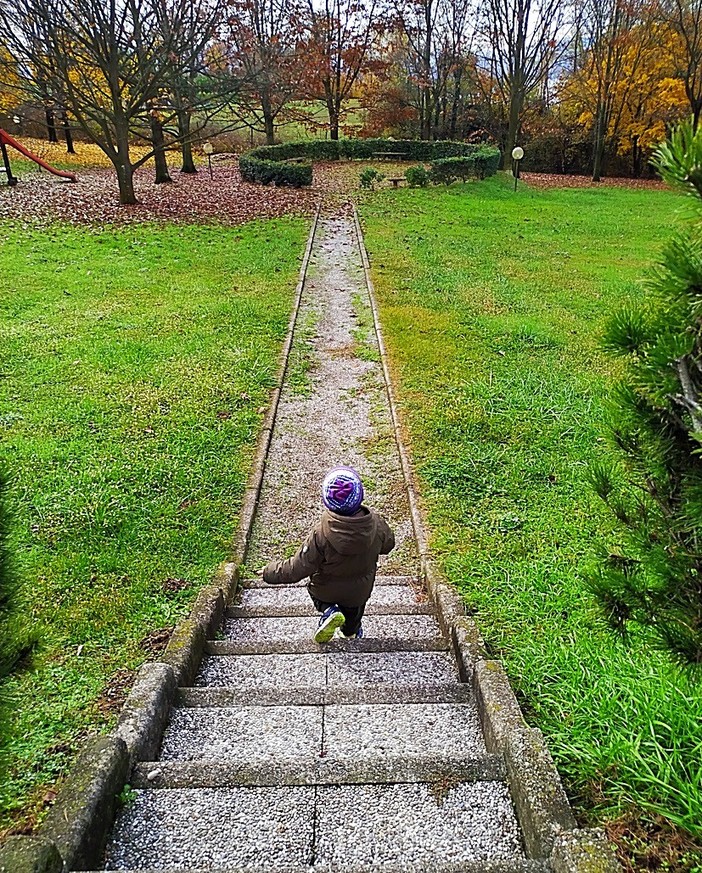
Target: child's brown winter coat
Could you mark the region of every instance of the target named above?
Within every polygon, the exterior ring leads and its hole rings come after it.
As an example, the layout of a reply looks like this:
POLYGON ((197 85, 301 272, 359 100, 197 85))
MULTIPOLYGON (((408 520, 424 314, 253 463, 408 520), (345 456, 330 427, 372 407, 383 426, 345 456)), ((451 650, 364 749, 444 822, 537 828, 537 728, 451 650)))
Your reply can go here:
POLYGON ((303 545, 295 556, 285 562, 271 562, 263 572, 263 580, 270 584, 293 584, 309 576, 308 588, 311 596, 323 602, 351 607, 362 606, 369 599, 375 579, 378 555, 390 553, 395 544, 394 534, 384 519, 372 509, 362 506, 354 516, 343 516, 325 509, 319 523, 312 529, 303 545))

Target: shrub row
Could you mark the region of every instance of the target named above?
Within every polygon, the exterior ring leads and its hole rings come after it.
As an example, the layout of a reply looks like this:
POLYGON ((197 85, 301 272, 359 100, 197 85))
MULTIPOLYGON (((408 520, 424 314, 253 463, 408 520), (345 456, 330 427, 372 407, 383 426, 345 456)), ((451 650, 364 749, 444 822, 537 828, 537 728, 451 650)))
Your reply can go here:
POLYGON ((254 182, 299 185, 312 184, 312 165, 289 163, 294 159, 305 158, 311 160, 370 159, 379 155, 393 153, 401 155, 404 160, 434 162, 444 159, 457 158, 473 159, 473 156, 491 155, 492 164, 486 158, 476 157, 470 174, 482 178, 495 172, 499 161, 499 151, 492 147, 476 144, 448 141, 393 140, 376 138, 372 139, 347 139, 336 141, 319 140, 303 141, 270 146, 261 146, 240 157, 240 170, 245 180, 254 182), (489 169, 494 162, 494 169, 489 169))
POLYGON ((254 156, 251 152, 239 158, 239 165, 242 176, 246 181, 261 183, 265 185, 273 182, 277 185, 290 185, 294 187, 299 187, 312 184, 312 163, 286 163, 279 160, 264 160, 254 156))
POLYGON ((442 183, 449 184, 459 179, 463 181, 469 178, 483 179, 496 173, 499 165, 500 153, 498 149, 486 146, 482 146, 472 154, 461 157, 452 157, 436 160, 432 163, 429 175, 430 180, 436 184, 442 183))

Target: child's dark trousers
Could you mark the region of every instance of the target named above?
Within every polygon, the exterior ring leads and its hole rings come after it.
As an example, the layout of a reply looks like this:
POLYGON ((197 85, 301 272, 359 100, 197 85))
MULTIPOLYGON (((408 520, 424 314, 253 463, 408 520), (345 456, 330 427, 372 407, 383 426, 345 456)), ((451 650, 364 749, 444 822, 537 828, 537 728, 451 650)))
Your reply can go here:
POLYGON ((336 606, 343 614, 345 618, 345 622, 341 629, 342 633, 347 636, 354 636, 360 628, 365 608, 365 604, 358 607, 350 607, 339 604, 331 604, 320 600, 311 596, 315 608, 320 614, 331 606, 336 606))

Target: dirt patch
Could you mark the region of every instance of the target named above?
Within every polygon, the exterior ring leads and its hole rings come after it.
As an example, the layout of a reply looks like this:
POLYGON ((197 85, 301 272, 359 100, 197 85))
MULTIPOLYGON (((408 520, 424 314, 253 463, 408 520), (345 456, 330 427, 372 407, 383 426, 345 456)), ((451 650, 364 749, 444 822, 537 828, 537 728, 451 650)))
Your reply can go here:
POLYGON ((152 631, 143 638, 139 643, 139 648, 151 657, 159 655, 165 650, 169 642, 174 629, 173 627, 166 627, 152 631))
POLYGON ((120 669, 113 674, 106 684, 100 696, 96 702, 97 709, 105 718, 118 713, 122 708, 136 676, 136 671, 125 669, 120 669))
MULTIPOLYGON (((169 577, 162 582, 161 587, 162 591, 167 594, 174 594, 185 590, 191 584, 186 580, 181 578, 169 577)), ((184 509, 193 504, 191 501, 183 501, 179 507, 179 509, 184 509)))
POLYGON ((694 840, 686 833, 659 816, 652 816, 645 814, 640 810, 632 809, 604 826, 608 837, 616 845, 618 858, 626 873, 640 873, 640 871, 676 871, 676 873, 691 873, 702 868, 702 844, 694 840))

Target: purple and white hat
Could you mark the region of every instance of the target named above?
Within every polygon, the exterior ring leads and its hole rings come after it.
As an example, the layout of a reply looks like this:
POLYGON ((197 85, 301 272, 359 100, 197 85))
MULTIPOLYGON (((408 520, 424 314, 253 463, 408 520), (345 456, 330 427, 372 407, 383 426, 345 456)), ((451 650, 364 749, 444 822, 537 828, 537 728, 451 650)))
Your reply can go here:
POLYGON ((322 496, 324 504, 330 511, 343 515, 353 515, 361 506, 364 495, 364 490, 359 474, 351 467, 338 467, 331 470, 326 476, 322 485, 322 496))

